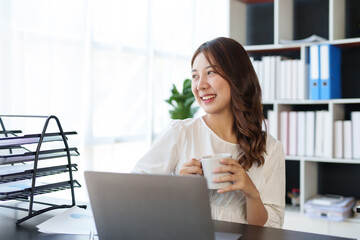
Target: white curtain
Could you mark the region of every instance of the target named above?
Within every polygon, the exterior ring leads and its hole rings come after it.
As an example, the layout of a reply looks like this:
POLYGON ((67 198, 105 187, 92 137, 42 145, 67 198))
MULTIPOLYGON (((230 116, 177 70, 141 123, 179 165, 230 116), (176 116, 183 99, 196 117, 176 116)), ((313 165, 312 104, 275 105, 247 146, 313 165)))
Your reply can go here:
MULTIPOLYGON (((58 116, 65 130, 75 130, 79 133, 74 143, 79 147, 83 169, 95 169, 117 171, 129 171, 140 156, 147 150, 152 139, 169 121, 168 107, 164 100, 170 96, 171 85, 175 83, 181 89, 184 78, 190 78, 190 59, 194 50, 203 42, 219 36, 229 36, 229 0, 184 0, 178 1, 158 0, 0 0, 0 114, 54 115, 58 116)), ((27 126, 29 133, 32 126, 27 126)))

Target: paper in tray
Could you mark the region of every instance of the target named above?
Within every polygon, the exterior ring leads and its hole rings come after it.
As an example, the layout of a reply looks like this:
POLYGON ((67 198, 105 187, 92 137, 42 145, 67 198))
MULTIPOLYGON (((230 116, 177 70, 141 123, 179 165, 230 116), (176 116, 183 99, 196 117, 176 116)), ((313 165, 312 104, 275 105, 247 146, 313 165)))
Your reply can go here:
MULTIPOLYGON (((31 187, 32 181, 31 179, 27 179, 29 180, 24 180, 13 182, 0 184, 0 196, 3 195, 4 195, 10 192, 21 191, 31 187)), ((45 185, 48 183, 44 182, 38 182, 37 180, 36 185, 39 186, 45 185)))
MULTIPOLYGON (((42 134, 31 134, 29 135, 20 136, 14 137, 10 137, 0 138, 0 148, 5 148, 22 145, 27 144, 35 144, 39 143, 40 138, 42 134)), ((61 135, 59 134, 61 133, 46 133, 43 139, 43 142, 59 141, 63 140, 61 135)), ((74 132, 64 132, 64 135, 68 135, 77 134, 77 133, 73 131, 74 132)))
MULTIPOLYGON (((6 200, 15 199, 19 198, 24 199, 28 198, 31 194, 31 189, 32 179, 27 180, 18 181, 0 184, 0 200, 6 200)), ((34 190, 34 195, 43 194, 71 188, 70 181, 59 182, 55 183, 51 183, 41 182, 37 181, 34 190)), ((75 180, 73 180, 74 187, 81 187, 81 185, 75 180)))
MULTIPOLYGON (((0 158, 0 165, 3 164, 8 164, 24 162, 29 161, 34 161, 36 156, 36 152, 26 152, 22 154, 15 154, 1 155, 0 158)), ((39 155, 38 160, 48 159, 62 157, 66 157, 67 155, 66 149, 51 149, 53 150, 49 150, 39 151, 39 155)), ((79 154, 77 150, 77 148, 69 148, 70 154, 70 156, 78 156, 79 154)))
MULTIPOLYGON (((34 168, 33 170, 34 164, 16 164, 18 165, 8 166, 0 166, 0 183, 4 183, 14 181, 29 179, 33 177, 34 168)), ((52 175, 70 171, 69 170, 68 165, 59 165, 57 166, 53 166, 49 167, 39 168, 36 171, 36 177, 39 177, 52 175)), ((78 170, 77 168, 77 164, 71 164, 71 168, 73 172, 78 170)))
POLYGON ((0 135, 11 135, 16 136, 16 134, 21 133, 23 132, 20 130, 4 130, 6 131, 2 130, 1 132, 0 130, 0 135))

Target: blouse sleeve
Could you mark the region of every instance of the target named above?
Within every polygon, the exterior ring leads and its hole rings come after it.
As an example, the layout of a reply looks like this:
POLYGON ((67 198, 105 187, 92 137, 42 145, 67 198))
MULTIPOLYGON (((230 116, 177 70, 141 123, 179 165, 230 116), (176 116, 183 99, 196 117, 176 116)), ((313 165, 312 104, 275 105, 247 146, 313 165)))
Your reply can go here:
POLYGON ((264 160, 269 162, 269 166, 264 173, 264 182, 263 187, 260 194, 265 207, 268 213, 268 219, 264 226, 282 228, 284 220, 285 200, 285 158, 282 144, 279 141, 275 140, 274 144, 269 151, 268 159, 264 160))
POLYGON ((173 172, 178 162, 183 148, 185 137, 185 132, 183 131, 183 127, 180 120, 175 120, 170 123, 168 127, 163 130, 159 137, 155 141, 150 149, 137 163, 132 171, 133 173, 154 174, 169 174, 173 172))

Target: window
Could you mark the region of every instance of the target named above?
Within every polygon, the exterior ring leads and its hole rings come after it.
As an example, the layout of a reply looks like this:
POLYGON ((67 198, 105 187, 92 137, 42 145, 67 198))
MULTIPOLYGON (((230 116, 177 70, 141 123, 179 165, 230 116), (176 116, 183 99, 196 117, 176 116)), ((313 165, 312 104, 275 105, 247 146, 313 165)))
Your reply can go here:
POLYGON ((169 106, 163 101, 170 96, 171 84, 175 84, 181 89, 184 78, 190 78, 190 61, 193 51, 203 42, 218 36, 229 36, 229 2, 222 0, 188 0, 178 1, 156 0, 5 0, 0 2, 0 29, 2 37, 0 41, 0 49, 3 54, 0 57, 0 106, 5 114, 54 115, 58 116, 65 130, 76 130, 78 134, 78 144, 81 155, 82 169, 95 169, 128 172, 136 162, 147 150, 152 140, 170 120, 168 112, 169 106))

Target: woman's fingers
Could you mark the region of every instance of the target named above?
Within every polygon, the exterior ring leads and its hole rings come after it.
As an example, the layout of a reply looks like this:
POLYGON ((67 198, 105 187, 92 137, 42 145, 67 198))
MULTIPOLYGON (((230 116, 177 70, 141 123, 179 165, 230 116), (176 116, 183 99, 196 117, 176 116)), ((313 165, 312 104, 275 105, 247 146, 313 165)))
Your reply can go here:
POLYGON ((184 163, 182 169, 180 170, 180 174, 183 175, 191 175, 196 174, 203 175, 202 167, 200 161, 194 158, 184 163))
POLYGON ((236 167, 230 166, 223 166, 221 167, 215 168, 213 171, 213 173, 217 174, 218 173, 229 173, 227 172, 232 173, 237 173, 241 171, 242 170, 236 167))
POLYGON ((236 185, 230 185, 230 186, 220 189, 217 190, 218 193, 223 193, 232 191, 239 190, 234 186, 236 185))
POLYGON ((224 158, 219 161, 222 163, 222 164, 236 166, 241 167, 241 165, 236 160, 227 158, 224 158))
POLYGON ((193 166, 191 167, 187 167, 183 168, 180 170, 180 174, 187 175, 193 174, 197 174, 202 175, 202 170, 197 166, 193 166))
POLYGON ((201 165, 200 161, 194 158, 188 161, 183 164, 183 167, 187 167, 196 166, 201 167, 201 165))
POLYGON ((222 182, 230 182, 239 181, 234 174, 228 174, 230 175, 221 176, 214 179, 213 181, 217 183, 222 182))
POLYGON ((241 165, 237 162, 234 160, 231 161, 231 159, 222 159, 225 160, 220 163, 225 164, 227 165, 224 165, 213 170, 215 171, 212 172, 217 173, 224 173, 229 172, 234 174, 238 173, 242 173, 245 172, 245 171, 241 165))

